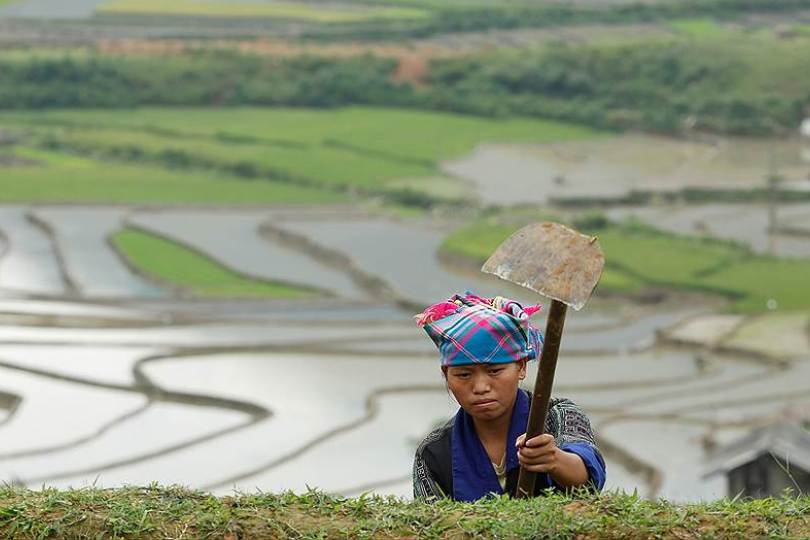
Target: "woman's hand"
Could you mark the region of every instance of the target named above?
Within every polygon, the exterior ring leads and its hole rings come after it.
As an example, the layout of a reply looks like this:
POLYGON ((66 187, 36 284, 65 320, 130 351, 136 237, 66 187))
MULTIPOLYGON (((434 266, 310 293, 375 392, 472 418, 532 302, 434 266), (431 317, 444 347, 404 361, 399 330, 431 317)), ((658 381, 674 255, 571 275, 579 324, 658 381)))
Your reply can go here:
POLYGON ((516 439, 516 446, 518 450, 518 459, 521 465, 529 471, 539 473, 549 473, 556 483, 565 487, 574 487, 584 485, 588 480, 588 473, 583 461, 578 455, 562 450, 557 446, 555 438, 549 434, 541 434, 526 441, 526 433, 516 439))

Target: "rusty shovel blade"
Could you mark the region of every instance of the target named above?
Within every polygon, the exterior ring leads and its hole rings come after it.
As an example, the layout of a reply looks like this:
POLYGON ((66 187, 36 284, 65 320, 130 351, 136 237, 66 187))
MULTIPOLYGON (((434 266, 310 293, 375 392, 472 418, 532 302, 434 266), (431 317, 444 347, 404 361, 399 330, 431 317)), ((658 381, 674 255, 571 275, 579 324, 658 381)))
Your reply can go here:
POLYGON ((530 224, 518 230, 502 243, 482 267, 483 272, 490 273, 579 310, 585 305, 600 278, 604 264, 604 255, 596 237, 587 236, 561 224, 550 222, 530 224))

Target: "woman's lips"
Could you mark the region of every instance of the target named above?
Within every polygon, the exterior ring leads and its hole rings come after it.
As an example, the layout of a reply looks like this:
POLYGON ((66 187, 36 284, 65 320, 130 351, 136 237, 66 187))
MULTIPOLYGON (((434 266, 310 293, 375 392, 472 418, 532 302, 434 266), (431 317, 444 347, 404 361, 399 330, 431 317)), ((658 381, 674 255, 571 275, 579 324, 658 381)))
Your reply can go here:
POLYGON ((480 401, 472 403, 474 407, 484 407, 495 404, 497 402, 494 400, 487 400, 483 401, 480 401))

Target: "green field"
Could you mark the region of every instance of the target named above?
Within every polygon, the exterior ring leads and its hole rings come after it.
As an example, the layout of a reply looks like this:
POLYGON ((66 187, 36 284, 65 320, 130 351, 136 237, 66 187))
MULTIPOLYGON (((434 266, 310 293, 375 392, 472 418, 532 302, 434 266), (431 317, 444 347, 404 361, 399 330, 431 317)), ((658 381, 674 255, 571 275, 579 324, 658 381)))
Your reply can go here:
POLYGON ((388 160, 322 145, 301 145, 291 146, 268 143, 261 144, 228 142, 211 138, 188 138, 133 131, 98 129, 73 129, 49 134, 50 140, 60 145, 85 152, 105 151, 109 154, 136 159, 163 160, 170 164, 184 160, 192 164, 251 169, 258 174, 274 176, 329 186, 369 188, 381 187, 389 179, 426 176, 433 173, 433 169, 422 164, 388 160))
POLYGON ((306 2, 286 1, 269 1, 263 2, 254 0, 230 1, 224 0, 203 2, 191 0, 173 0, 169 2, 161 0, 111 0, 95 8, 98 14, 137 14, 242 18, 249 17, 263 17, 287 19, 296 19, 324 23, 354 22, 393 19, 422 19, 429 15, 426 11, 409 7, 366 7, 348 4, 315 5, 306 2))
POLYGON ((298 299, 318 296, 319 292, 291 285, 245 278, 227 269, 204 255, 171 241, 133 229, 126 229, 115 234, 112 238, 113 243, 130 262, 157 281, 190 292, 195 296, 223 298, 265 298, 298 299))
MULTIPOLYGON (((324 190, 389 195, 396 201, 422 205, 425 201, 458 200, 467 196, 460 182, 440 176, 439 161, 472 151, 478 143, 494 141, 537 142, 559 141, 604 136, 592 129, 556 122, 536 120, 494 120, 451 114, 375 108, 351 108, 335 110, 251 108, 242 107, 230 109, 172 108, 148 108, 132 110, 54 110, 38 112, 0 112, 0 126, 25 134, 25 143, 52 152, 73 153, 98 159, 112 160, 111 174, 132 170, 125 162, 148 163, 164 176, 183 177, 179 170, 166 171, 167 167, 209 170, 196 176, 214 179, 222 174, 252 177, 254 182, 231 182, 240 188, 228 193, 229 201, 241 201, 242 195, 262 189, 278 189, 281 203, 285 194, 295 203, 297 195, 311 194, 310 202, 329 202, 340 199, 324 190), (279 183, 258 182, 258 178, 276 180, 303 187, 325 188, 318 190, 284 192, 279 183)), ((10 180, 36 176, 40 184, 47 183, 52 197, 61 200, 60 185, 66 185, 61 171, 51 170, 55 177, 47 181, 47 167, 3 169, 10 180)), ((112 189, 123 190, 123 182, 95 182, 102 195, 84 189, 64 194, 70 201, 89 195, 90 200, 104 200, 112 189)), ((21 200, 37 183, 25 183, 0 196, 0 200, 21 200)), ((162 189, 148 194, 150 181, 145 178, 143 199, 153 201, 161 198, 162 189)), ((167 189, 167 202, 182 202, 167 189)), ((270 195, 247 196, 265 202, 270 195)))
POLYGON ((243 107, 221 108, 178 107, 147 107, 127 110, 50 110, 38 112, 0 112, 0 123, 21 123, 39 125, 50 122, 78 126, 162 130, 182 134, 250 138, 271 142, 281 141, 313 145, 336 143, 397 158, 421 160, 429 162, 455 157, 470 151, 480 142, 545 142, 589 138, 600 135, 598 131, 582 126, 560 122, 529 119, 494 119, 449 113, 369 107, 350 107, 338 109, 304 109, 243 107))
POLYGON ((12 154, 20 161, 13 165, 0 165, 0 202, 77 202, 100 203, 230 204, 237 205, 317 203, 347 202, 346 196, 335 192, 263 180, 247 180, 207 171, 182 171, 142 164, 113 163, 66 154, 18 146, 12 154))
MULTIPOLYGON (((624 293, 639 291, 649 287, 659 287, 708 292, 728 297, 732 302, 729 308, 733 312, 750 313, 764 312, 774 307, 784 311, 810 311, 810 289, 807 285, 807 278, 810 274, 810 260, 787 260, 755 255, 745 248, 724 242, 700 238, 671 235, 634 224, 618 224, 595 232, 606 255, 606 266, 598 288, 602 291, 624 293), (769 307, 768 300, 774 300, 776 304, 769 307)), ((506 225, 483 221, 460 229, 445 239, 441 249, 479 263, 483 262, 505 238, 518 229, 520 225, 506 225)))

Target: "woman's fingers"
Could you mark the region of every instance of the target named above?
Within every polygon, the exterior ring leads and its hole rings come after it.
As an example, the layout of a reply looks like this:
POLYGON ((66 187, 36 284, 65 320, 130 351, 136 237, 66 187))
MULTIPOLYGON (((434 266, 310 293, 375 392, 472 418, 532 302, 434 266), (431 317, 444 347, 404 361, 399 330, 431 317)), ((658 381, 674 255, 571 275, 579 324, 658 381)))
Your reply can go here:
POLYGON ((541 434, 526 441, 525 434, 518 437, 516 443, 518 450, 518 457, 520 465, 533 472, 549 472, 553 470, 556 463, 556 455, 557 448, 555 438, 549 434, 541 434))
POLYGON ((523 448, 518 453, 518 459, 522 461, 526 461, 534 463, 544 463, 552 461, 554 458, 555 454, 553 449, 547 450, 541 450, 539 451, 527 448, 523 448))
POLYGON ((549 434, 542 434, 534 437, 526 441, 526 434, 524 433, 517 438, 516 443, 516 447, 540 447, 551 444, 555 442, 555 440, 553 436, 549 434))

